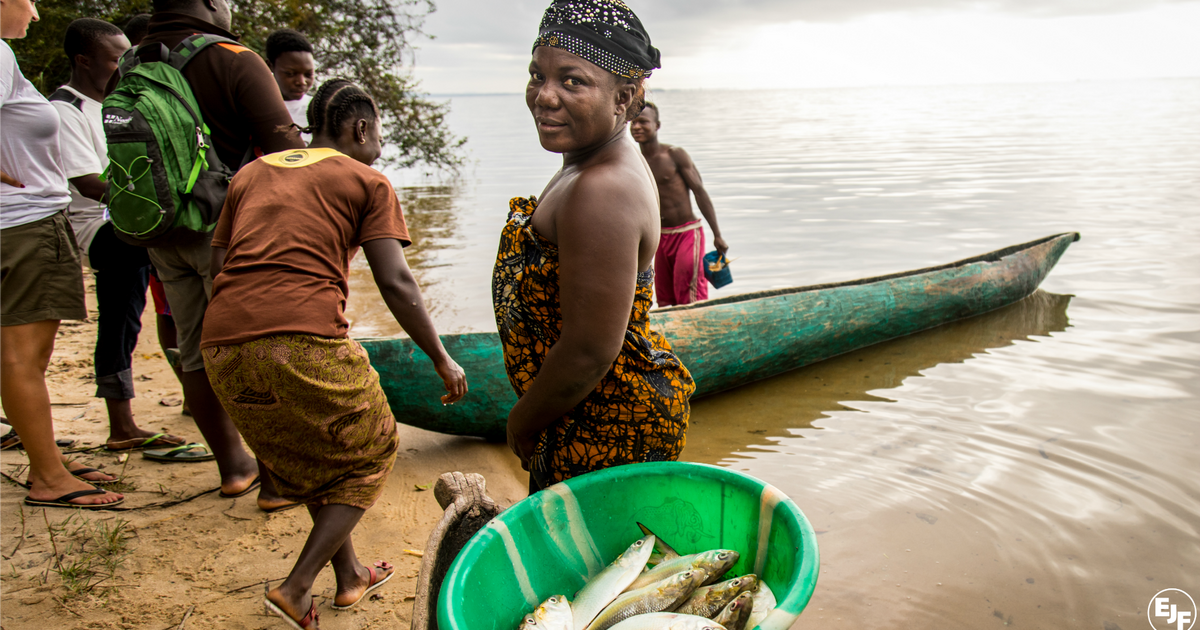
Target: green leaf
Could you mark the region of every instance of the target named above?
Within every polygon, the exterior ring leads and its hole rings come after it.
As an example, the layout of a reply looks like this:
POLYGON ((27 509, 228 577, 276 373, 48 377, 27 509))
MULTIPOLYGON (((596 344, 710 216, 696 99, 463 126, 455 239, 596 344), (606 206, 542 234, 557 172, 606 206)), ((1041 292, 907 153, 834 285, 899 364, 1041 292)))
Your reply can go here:
MULTIPOLYGON (((268 34, 279 28, 293 28, 305 34, 314 46, 319 81, 340 76, 356 82, 374 97, 383 115, 385 154, 377 165, 407 167, 422 164, 456 174, 465 161, 462 148, 467 139, 455 136, 444 121, 450 105, 430 100, 412 75, 414 43, 433 38, 422 30, 426 17, 437 8, 432 0, 233 0, 233 30, 247 47, 262 53, 268 34)), ((135 14, 152 12, 151 0, 40 0, 37 5, 42 19, 30 26, 26 39, 9 40, 24 75, 45 95, 69 81, 71 71, 61 44, 68 24, 79 17, 101 18, 122 26, 135 14)))

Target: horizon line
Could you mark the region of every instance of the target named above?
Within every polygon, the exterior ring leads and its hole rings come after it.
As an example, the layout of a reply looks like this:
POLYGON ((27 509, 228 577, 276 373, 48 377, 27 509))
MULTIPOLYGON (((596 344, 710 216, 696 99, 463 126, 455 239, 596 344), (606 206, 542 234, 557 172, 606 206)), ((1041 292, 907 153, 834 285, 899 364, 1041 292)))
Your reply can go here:
MULTIPOLYGON (((1067 80, 1033 80, 970 82, 940 83, 892 83, 853 85, 807 86, 782 88, 738 87, 725 87, 651 88, 650 92, 724 92, 753 91, 762 92, 812 90, 863 89, 884 88, 970 87, 1028 85, 1042 85, 1088 83, 1148 81, 1173 80, 1191 80, 1200 79, 1200 75, 1177 75, 1171 76, 1110 78, 1091 78, 1067 80)), ((502 96, 522 95, 523 92, 428 92, 424 96, 435 98, 502 96)))

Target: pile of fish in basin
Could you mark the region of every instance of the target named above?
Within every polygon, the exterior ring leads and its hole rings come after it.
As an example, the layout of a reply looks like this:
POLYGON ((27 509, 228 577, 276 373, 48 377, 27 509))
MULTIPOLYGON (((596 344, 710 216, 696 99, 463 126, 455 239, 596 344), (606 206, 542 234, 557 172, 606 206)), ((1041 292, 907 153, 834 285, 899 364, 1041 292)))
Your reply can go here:
POLYGON ((775 598, 769 587, 752 573, 731 578, 726 574, 739 558, 738 552, 730 549, 714 549, 700 553, 681 555, 639 522, 645 536, 633 543, 616 559, 581 588, 572 600, 562 595, 551 596, 524 619, 518 630, 738 630, 753 628, 776 606, 775 598))

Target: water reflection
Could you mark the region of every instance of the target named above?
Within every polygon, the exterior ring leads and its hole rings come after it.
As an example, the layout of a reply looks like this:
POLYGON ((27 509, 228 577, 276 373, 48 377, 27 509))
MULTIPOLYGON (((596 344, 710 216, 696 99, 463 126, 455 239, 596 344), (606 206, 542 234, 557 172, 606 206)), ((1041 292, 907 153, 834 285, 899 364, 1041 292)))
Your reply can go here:
MULTIPOLYGON (((735 283, 713 297, 759 290, 849 280, 945 263, 1052 233, 1085 232, 1043 284, 1045 290, 1071 294, 1069 330, 1061 308, 1032 302, 850 354, 696 403, 685 458, 727 465, 769 481, 791 496, 821 532, 822 576, 814 600, 796 628, 1140 628, 1150 596, 1165 586, 1193 584, 1200 561, 1200 493, 1195 479, 1200 391, 1200 212, 1200 79, 1156 81, 740 92, 662 90, 653 96, 663 112, 662 141, 686 147, 702 172, 733 250, 735 283)), ((495 330, 490 297, 491 270, 509 197, 538 193, 561 162, 540 148, 520 95, 455 97, 449 123, 470 139, 475 166, 455 190, 458 221, 446 245, 421 264, 442 332, 495 330)), ((360 313, 355 334, 392 334, 389 320, 368 331, 360 313)), ((364 274, 356 298, 376 292, 364 274)))
POLYGON ((853 410, 847 403, 854 401, 887 400, 874 392, 898 387, 907 378, 940 364, 963 362, 987 350, 1012 345, 1014 341, 1047 336, 1051 333, 1064 331, 1068 326, 1067 308, 1072 297, 1039 290, 1026 299, 996 311, 876 345, 730 391, 693 402, 687 449, 682 457, 689 461, 717 463, 742 449, 751 448, 772 438, 799 435, 798 430, 812 428, 812 423, 832 410, 853 410))
MULTIPOLYGON (((442 290, 440 279, 429 271, 439 266, 438 257, 440 251, 457 247, 455 237, 459 227, 457 199, 460 195, 453 186, 416 186, 397 189, 413 245, 405 249, 406 259, 423 292, 427 308, 433 317, 451 317, 455 313, 453 296, 442 290)), ((350 297, 346 309, 352 337, 390 336, 403 333, 384 303, 376 285, 365 257, 360 255, 350 263, 350 297)))

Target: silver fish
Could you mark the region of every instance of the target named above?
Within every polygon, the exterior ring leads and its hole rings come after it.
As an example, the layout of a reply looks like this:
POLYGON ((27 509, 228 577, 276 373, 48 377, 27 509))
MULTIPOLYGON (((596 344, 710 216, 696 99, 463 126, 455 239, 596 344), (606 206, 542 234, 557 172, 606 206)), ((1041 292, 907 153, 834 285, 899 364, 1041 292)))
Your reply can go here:
POLYGON ((736 551, 731 550, 717 549, 695 554, 677 557, 671 560, 666 560, 655 567, 642 573, 627 587, 626 592, 642 588, 676 573, 694 568, 703 568, 708 574, 706 585, 720 579, 731 566, 737 562, 739 555, 736 551))
POLYGON ((613 626, 610 630, 726 630, 721 624, 709 619, 694 615, 661 612, 635 616, 613 626))
POLYGON ((572 609, 570 603, 564 595, 554 595, 549 598, 530 614, 526 616, 518 630, 573 630, 572 609))
POLYGON ((650 562, 657 564, 680 557, 681 555, 664 540, 656 535, 646 526, 640 522, 636 522, 637 525, 645 535, 655 535, 656 537, 655 552, 651 557, 650 562))
POLYGON ((729 630, 743 630, 746 626, 753 608, 753 593, 744 591, 712 618, 729 630))
POLYGON ((753 606, 747 626, 749 628, 753 628, 757 626, 773 611, 777 604, 776 598, 770 588, 765 582, 760 580, 757 590, 754 593, 753 602, 753 606))
POLYGON ((710 618, 732 601, 741 593, 747 591, 752 591, 758 584, 757 576, 750 574, 733 579, 699 588, 674 611, 679 613, 696 615, 710 618))
POLYGON ((607 567, 590 580, 577 594, 571 605, 573 613, 573 630, 582 630, 603 610, 634 581, 643 570, 653 550, 656 539, 654 535, 648 535, 634 543, 607 567))
POLYGON ((586 630, 605 630, 635 615, 666 611, 672 609, 689 596, 707 577, 707 572, 701 569, 694 569, 677 573, 667 578, 640 589, 621 594, 592 621, 586 630))

